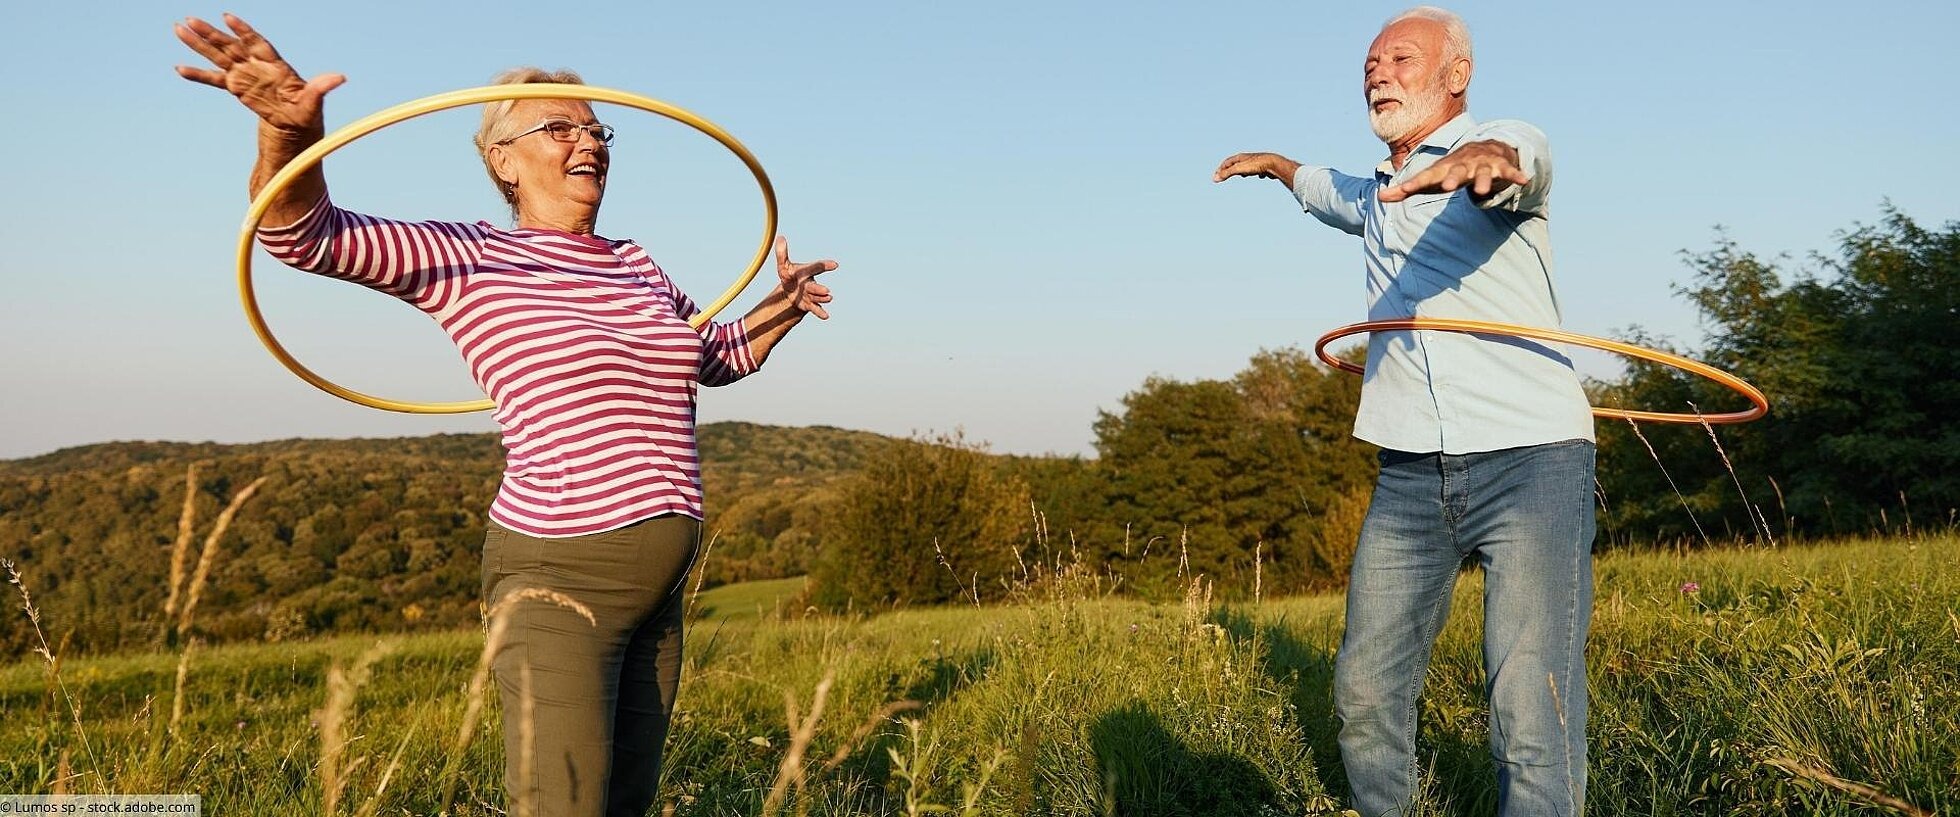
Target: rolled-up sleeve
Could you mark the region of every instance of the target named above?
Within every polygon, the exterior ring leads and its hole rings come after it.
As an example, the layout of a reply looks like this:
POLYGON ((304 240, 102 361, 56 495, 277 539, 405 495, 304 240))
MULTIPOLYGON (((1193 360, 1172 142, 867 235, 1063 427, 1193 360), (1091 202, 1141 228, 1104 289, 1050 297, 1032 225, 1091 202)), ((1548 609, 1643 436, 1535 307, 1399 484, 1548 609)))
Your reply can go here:
MULTIPOLYGON (((741 319, 728 322, 704 322, 696 329, 703 341, 703 354, 697 380, 702 385, 712 387, 730 384, 743 378, 760 368, 751 352, 746 328, 741 319)), ((680 318, 690 320, 702 310, 688 296, 672 285, 669 279, 675 309, 680 318)))
POLYGON ((1378 185, 1373 180, 1347 176, 1325 167, 1301 166, 1295 174, 1292 191, 1304 210, 1326 224, 1356 236, 1362 235, 1365 222, 1365 201, 1378 185))
POLYGON ((702 385, 713 387, 732 383, 756 371, 759 367, 750 350, 746 329, 741 319, 724 323, 710 322, 700 327, 705 346, 699 381, 702 385))

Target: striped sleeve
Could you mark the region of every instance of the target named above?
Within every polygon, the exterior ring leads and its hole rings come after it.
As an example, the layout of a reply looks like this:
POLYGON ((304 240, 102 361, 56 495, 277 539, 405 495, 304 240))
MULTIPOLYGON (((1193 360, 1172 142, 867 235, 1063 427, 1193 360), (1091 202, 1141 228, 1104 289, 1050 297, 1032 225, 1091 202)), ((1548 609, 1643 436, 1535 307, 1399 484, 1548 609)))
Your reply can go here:
MULTIPOLYGON (((703 353, 698 380, 701 385, 712 387, 727 385, 745 377, 760 368, 749 349, 747 331, 741 319, 727 322, 706 322, 696 328, 704 342, 703 353)), ((652 269, 665 283, 665 291, 671 294, 675 311, 682 319, 691 321, 702 309, 654 264, 652 269)))
POLYGON ((300 270, 358 283, 407 301, 425 311, 438 310, 456 298, 461 278, 481 262, 481 249, 488 232, 478 225, 441 222, 400 222, 356 213, 335 207, 326 195, 311 210, 291 225, 259 228, 258 241, 276 260, 300 270))

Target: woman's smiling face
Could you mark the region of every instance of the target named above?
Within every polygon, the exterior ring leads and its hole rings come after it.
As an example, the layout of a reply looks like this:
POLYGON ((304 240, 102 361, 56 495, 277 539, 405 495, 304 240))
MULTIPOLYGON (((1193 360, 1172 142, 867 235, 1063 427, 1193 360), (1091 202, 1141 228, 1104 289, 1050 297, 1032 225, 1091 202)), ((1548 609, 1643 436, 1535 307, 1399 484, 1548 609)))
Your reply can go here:
POLYGON ((589 104, 579 100, 521 100, 513 106, 508 119, 523 124, 519 135, 492 146, 492 165, 500 179, 514 188, 519 214, 552 211, 582 211, 586 221, 594 220, 603 197, 610 161, 610 149, 598 133, 598 123, 589 104))

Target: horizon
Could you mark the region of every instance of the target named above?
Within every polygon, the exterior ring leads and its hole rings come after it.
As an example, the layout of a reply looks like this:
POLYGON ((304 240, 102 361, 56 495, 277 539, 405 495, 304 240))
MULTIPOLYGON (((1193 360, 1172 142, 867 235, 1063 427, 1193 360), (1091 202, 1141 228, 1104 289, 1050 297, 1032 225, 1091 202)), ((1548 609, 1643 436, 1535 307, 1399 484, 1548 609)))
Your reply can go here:
MULTIPOLYGON (((484 430, 435 431, 424 434, 392 435, 303 436, 231 441, 212 439, 191 440, 185 439, 112 439, 74 444, 50 450, 18 456, 0 457, 0 463, 11 463, 48 457, 76 450, 121 445, 174 445, 197 446, 209 445, 235 447, 294 442, 355 442, 405 440, 450 436, 499 437, 497 429, 484 430)), ((696 428, 718 425, 744 425, 775 429, 812 429, 871 434, 892 439, 913 439, 923 437, 920 432, 902 436, 869 430, 824 424, 788 425, 736 419, 725 419, 698 423, 696 428)), ((1018 456, 1053 457, 1083 456, 1094 460, 1094 453, 1086 455, 1048 453, 1028 455, 988 450, 989 454, 1018 456)))
MULTIPOLYGON (((391 105, 480 83, 510 64, 576 67, 590 83, 670 100, 719 124, 752 149, 776 186, 794 257, 838 259, 832 321, 804 323, 754 379, 701 393, 699 420, 856 429, 896 437, 962 429, 1000 454, 1093 456, 1093 421, 1150 378, 1227 379, 1261 349, 1308 348, 1320 333, 1364 318, 1359 246, 1308 217, 1271 181, 1209 182, 1210 170, 1227 154, 1266 149, 1358 174, 1382 157, 1356 93, 1364 48, 1399 5, 1306 10, 1266 1, 1221 11, 1177 4, 947 7, 871 2, 842 6, 646 7, 602 2, 583 10, 610 23, 580 37, 510 37, 505 20, 532 7, 497 3, 458 16, 446 6, 360 2, 323 9, 250 2, 235 8, 307 76, 332 71, 350 77, 327 101, 329 130, 391 105), (1219 29, 1223 15, 1276 21, 1277 36, 1219 29)), ((1558 170, 1553 194, 1559 295, 1567 331, 1609 337, 1635 327, 1688 349, 1702 347, 1702 323, 1674 288, 1692 275, 1681 259, 1726 239, 1789 272, 1823 271, 1842 231, 1881 220, 1888 205, 1926 226, 1956 221, 1960 167, 1920 162, 1911 181, 1889 169, 1902 157, 1940 156, 1960 116, 1900 83, 1871 78, 1873 65, 1916 78, 1949 74, 1960 61, 1939 39, 1960 9, 1885 2, 1849 7, 1816 3, 1774 14, 1680 2, 1604 9, 1458 2, 1475 40, 1474 116, 1529 120, 1550 134, 1558 170)), ((13 240, 0 243, 0 349, 1 459, 119 440, 373 439, 496 431, 487 415, 411 416, 369 410, 314 391, 261 349, 239 311, 231 259, 253 150, 250 115, 222 93, 178 79, 170 66, 196 60, 169 32, 173 18, 145 4, 113 3, 93 13, 88 38, 30 38, 6 56, 13 66, 69 65, 60 82, 12 83, 0 95, 12 108, 56 121, 107 124, 72 129, 57 162, 45 137, 21 126, 0 134, 15 160, 13 195, 0 208, 13 240)), ((638 239, 698 300, 719 289, 755 248, 756 192, 740 162, 705 137, 649 114, 600 110, 621 132, 601 233, 638 239)), ((299 360, 349 387, 401 400, 479 397, 452 346, 430 320, 371 291, 282 269, 259 253, 255 274, 268 322, 299 360)), ((337 202, 383 216, 503 222, 469 142, 474 111, 448 111, 385 129, 334 154, 327 173, 337 202)), ((62 30, 63 10, 30 6, 25 30, 62 30)), ((1612 357, 1579 354, 1582 375, 1617 373, 1612 357)), ((722 318, 737 316, 760 296, 753 286, 722 318)), ((217 9, 172 9, 214 19, 217 9)))

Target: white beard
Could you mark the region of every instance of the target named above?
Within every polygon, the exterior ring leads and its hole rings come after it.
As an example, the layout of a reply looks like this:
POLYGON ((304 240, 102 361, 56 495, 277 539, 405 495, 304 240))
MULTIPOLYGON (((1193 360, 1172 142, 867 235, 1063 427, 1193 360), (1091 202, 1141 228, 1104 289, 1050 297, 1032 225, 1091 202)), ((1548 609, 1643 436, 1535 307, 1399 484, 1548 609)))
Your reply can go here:
POLYGON ((1439 88, 1434 91, 1413 97, 1391 93, 1385 95, 1399 99, 1400 103, 1392 110, 1381 112, 1374 110, 1371 103, 1368 111, 1371 127, 1376 136, 1384 142, 1391 144, 1406 137, 1440 113, 1447 98, 1447 92, 1439 88))

